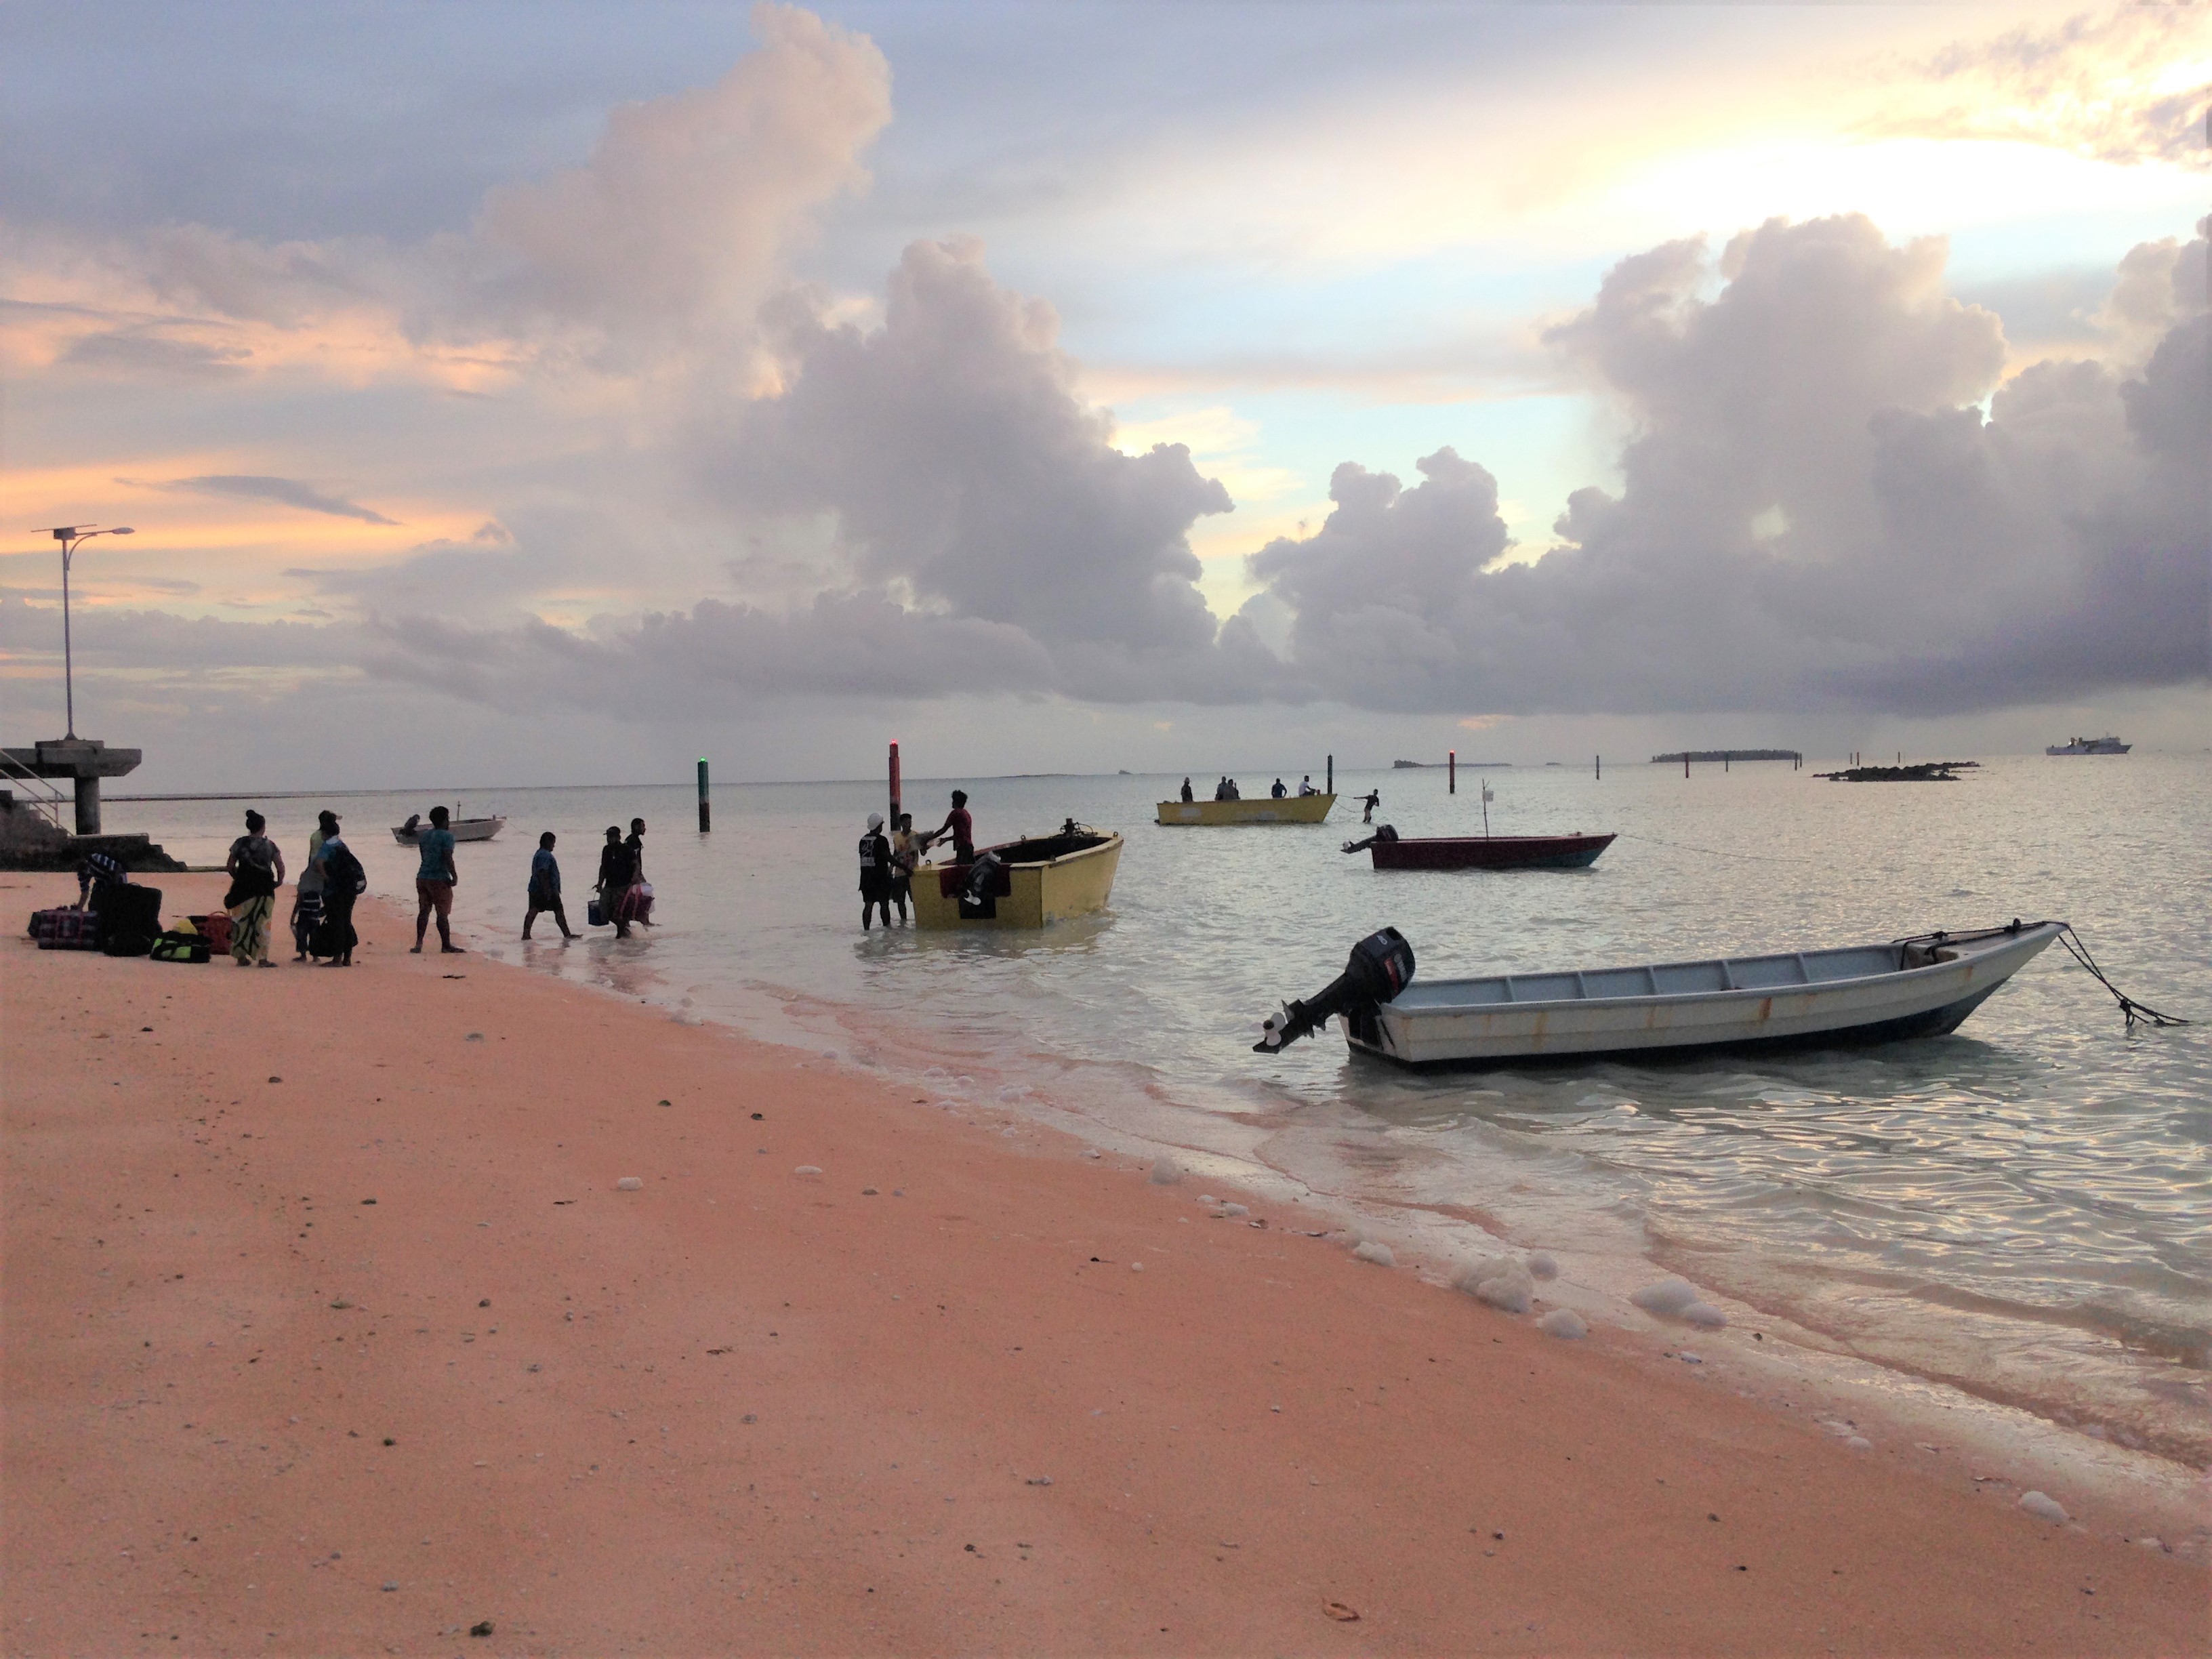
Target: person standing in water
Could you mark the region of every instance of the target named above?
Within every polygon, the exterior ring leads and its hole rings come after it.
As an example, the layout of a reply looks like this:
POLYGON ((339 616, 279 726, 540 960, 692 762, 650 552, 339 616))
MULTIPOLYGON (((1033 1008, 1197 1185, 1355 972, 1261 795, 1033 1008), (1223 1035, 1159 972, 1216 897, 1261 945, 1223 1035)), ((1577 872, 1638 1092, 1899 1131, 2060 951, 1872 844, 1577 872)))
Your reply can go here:
POLYGON ((1379 788, 1370 792, 1363 799, 1363 823, 1372 823, 1374 812, 1380 804, 1379 788))
POLYGON ((971 816, 967 809, 967 792, 956 789, 951 793, 951 809, 944 823, 930 834, 927 840, 933 842, 950 835, 953 842, 956 863, 964 866, 974 863, 975 853, 971 816))
POLYGON ((631 833, 624 843, 629 857, 629 885, 623 896, 625 921, 652 927, 651 910, 653 896, 643 869, 642 844, 647 824, 641 817, 633 817, 630 824, 631 833))
POLYGON ((521 936, 526 940, 532 939, 532 927, 539 914, 549 911, 553 915, 564 942, 577 937, 566 921, 562 896, 560 871, 554 853, 556 838, 554 831, 542 832, 537 851, 533 853, 527 892, 527 905, 521 936))
POLYGON ((900 813, 896 828, 890 836, 892 870, 891 902, 896 907, 902 926, 908 922, 912 874, 920 860, 919 842, 913 831, 913 818, 910 813, 900 813))
POLYGON ((429 810, 430 829, 418 832, 416 842, 421 858, 416 884, 418 899, 416 941, 410 953, 422 954, 428 926, 434 914, 442 953, 461 953, 463 949, 452 943, 450 916, 458 874, 454 856, 455 840, 448 827, 448 809, 440 805, 429 810))
POLYGON ((866 830, 858 842, 859 888, 862 897, 863 932, 870 930, 872 915, 879 909, 887 931, 890 926, 890 902, 893 865, 890 843, 882 832, 884 820, 881 813, 872 813, 868 817, 866 830))
POLYGON ((619 825, 610 825, 605 830, 595 888, 599 898, 602 919, 614 926, 617 939, 629 937, 628 922, 620 913, 620 903, 629 885, 630 853, 623 842, 619 825))

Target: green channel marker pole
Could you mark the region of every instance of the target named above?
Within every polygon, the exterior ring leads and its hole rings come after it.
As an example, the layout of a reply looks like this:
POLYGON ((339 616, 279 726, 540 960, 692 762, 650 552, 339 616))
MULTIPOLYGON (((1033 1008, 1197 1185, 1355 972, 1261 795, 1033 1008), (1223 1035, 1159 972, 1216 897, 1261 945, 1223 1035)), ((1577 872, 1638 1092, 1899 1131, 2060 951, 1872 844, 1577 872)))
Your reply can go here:
POLYGON ((702 757, 697 763, 698 813, 698 828, 701 834, 709 833, 711 826, 710 815, 708 761, 702 757))

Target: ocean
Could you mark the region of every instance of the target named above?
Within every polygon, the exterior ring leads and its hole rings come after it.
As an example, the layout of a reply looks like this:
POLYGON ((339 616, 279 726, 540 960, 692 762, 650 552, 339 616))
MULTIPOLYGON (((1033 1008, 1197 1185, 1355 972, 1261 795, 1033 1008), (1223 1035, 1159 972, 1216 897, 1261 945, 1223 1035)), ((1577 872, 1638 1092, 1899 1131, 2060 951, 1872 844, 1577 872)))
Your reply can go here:
MULTIPOLYGON (((456 917, 464 941, 526 968, 884 1071, 947 1109, 1025 1116, 1124 1151, 1169 1150, 1204 1181, 1310 1194, 1445 1255, 1484 1245, 1476 1226, 1559 1255, 1569 1279, 1616 1289, 1679 1271, 1767 1329, 2204 1467, 2212 1458, 2212 1024, 2129 1031, 2110 994, 2053 948, 1946 1038, 1794 1056, 1411 1076, 1348 1054, 1336 1030, 1273 1057, 1250 1052, 1262 1016, 1334 978, 1354 940, 1388 923, 1413 943, 1422 975, 1595 966, 1848 943, 2048 916, 2070 921, 2124 991, 2167 1012, 2212 1022, 2212 757, 1999 758, 1949 784, 1840 784, 1780 763, 1647 765, 1466 771, 1453 797, 1443 770, 1339 772, 1340 805, 1324 827, 1158 828, 1152 809, 1179 776, 908 779, 906 802, 923 828, 940 821, 951 786, 969 790, 980 844, 1078 819, 1127 836, 1109 913, 1026 935, 860 932, 854 847, 881 782, 720 785, 711 835, 696 833, 694 787, 465 791, 462 810, 508 815, 497 841, 462 847, 456 917), (1340 851, 1370 787, 1405 835, 1479 831, 1482 781, 1497 833, 1619 833, 1589 871, 1381 873, 1340 851), (518 940, 527 866, 540 830, 557 831, 572 921, 580 927, 605 826, 643 816, 658 925, 631 939, 518 940)), ((340 811, 379 896, 406 902, 416 860, 387 829, 434 798, 388 795, 263 801, 279 845, 296 861, 321 804, 340 811)), ((116 803, 110 826, 144 829, 192 863, 218 861, 247 801, 116 803)))

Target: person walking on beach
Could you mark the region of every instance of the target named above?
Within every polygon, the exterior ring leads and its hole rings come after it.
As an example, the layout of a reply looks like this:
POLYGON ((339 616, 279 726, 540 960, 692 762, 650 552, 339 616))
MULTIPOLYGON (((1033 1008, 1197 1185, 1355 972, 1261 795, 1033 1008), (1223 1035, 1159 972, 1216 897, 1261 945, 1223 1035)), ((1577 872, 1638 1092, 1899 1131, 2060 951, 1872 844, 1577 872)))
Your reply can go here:
POLYGON ((866 830, 858 842, 860 879, 864 932, 870 930, 872 914, 879 909, 887 931, 890 926, 890 899, 891 890, 892 858, 890 843, 882 832, 884 820, 881 813, 872 813, 868 817, 866 830))
POLYGON ((323 876, 323 918, 310 945, 310 954, 325 959, 323 966, 350 966, 358 937, 351 921, 355 902, 367 887, 366 871, 344 842, 336 814, 326 811, 322 816, 327 829, 318 854, 323 876))
POLYGON ((967 809, 967 792, 956 789, 951 793, 951 809, 944 823, 927 837, 927 842, 933 842, 950 834, 953 842, 956 864, 967 865, 974 861, 975 851, 971 816, 967 809))
POLYGON ((285 869, 280 851, 265 835, 265 818, 256 810, 245 813, 246 834, 233 842, 225 866, 233 881, 224 902, 233 921, 231 952, 239 966, 275 967, 269 956, 269 937, 275 906, 275 895, 284 881, 285 869))
POLYGON ((1182 782, 1180 799, 1186 804, 1193 802, 1194 798, 1191 779, 1187 775, 1182 782))
POLYGON ((416 842, 421 856, 416 884, 418 899, 416 941, 410 953, 422 954, 428 925, 434 913, 441 953, 460 953, 463 950, 452 942, 449 917, 459 873, 454 860, 455 840, 448 827, 448 809, 439 805, 429 811, 430 829, 419 832, 416 842))
POLYGON ((891 902, 896 908, 902 926, 908 922, 912 875, 920 860, 918 839, 913 832, 913 820, 911 813, 901 813, 890 839, 892 866, 891 902))
POLYGON ((553 915, 564 943, 578 936, 568 925, 562 904, 560 872, 554 852, 556 838, 555 833, 548 830, 540 836, 537 852, 533 853, 527 892, 527 906, 521 936, 526 941, 532 938, 532 927, 538 915, 548 910, 553 915))
POLYGON ((320 924, 325 911, 325 875, 320 852, 329 836, 336 832, 337 818, 328 810, 319 812, 318 827, 309 836, 305 860, 295 885, 290 922, 295 949, 295 963, 307 963, 314 935, 320 924))

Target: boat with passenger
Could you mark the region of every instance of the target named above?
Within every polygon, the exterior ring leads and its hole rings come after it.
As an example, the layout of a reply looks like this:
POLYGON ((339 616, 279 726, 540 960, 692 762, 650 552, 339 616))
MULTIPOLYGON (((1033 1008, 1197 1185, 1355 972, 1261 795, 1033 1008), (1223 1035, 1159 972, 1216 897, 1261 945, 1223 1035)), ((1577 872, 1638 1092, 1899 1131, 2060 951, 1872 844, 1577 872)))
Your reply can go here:
POLYGON ((1345 973, 1314 998, 1288 1004, 1266 1021, 1255 1052, 1273 1053, 1339 1017, 1352 1049, 1413 1068, 1682 1056, 1704 1053, 1873 1043, 1948 1033, 2066 930, 2065 922, 2012 923, 1968 933, 1939 932, 1883 942, 1622 967, 1493 975, 1415 982, 1413 948, 1395 928, 1385 928, 1355 945, 1345 973))
POLYGON ((1338 796, 1331 792, 1313 794, 1244 799, 1159 801, 1157 805, 1157 823, 1167 826, 1218 826, 1286 823, 1316 824, 1325 822, 1338 796))
MULTIPOLYGON (((447 827, 456 842, 489 842, 499 832, 507 821, 505 816, 496 815, 469 818, 456 815, 451 817, 447 827)), ((407 846, 416 845, 426 821, 420 817, 411 815, 405 823, 391 828, 396 842, 407 846)))
POLYGON ((1103 910, 1108 903, 1123 844, 1121 834, 1077 823, 1071 817, 1054 835, 1031 836, 978 850, 971 864, 918 865, 910 883, 915 927, 922 928, 1033 927, 1103 910))

